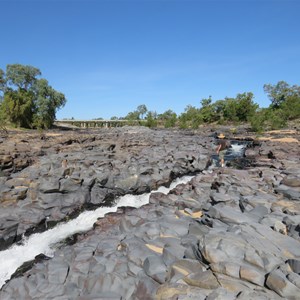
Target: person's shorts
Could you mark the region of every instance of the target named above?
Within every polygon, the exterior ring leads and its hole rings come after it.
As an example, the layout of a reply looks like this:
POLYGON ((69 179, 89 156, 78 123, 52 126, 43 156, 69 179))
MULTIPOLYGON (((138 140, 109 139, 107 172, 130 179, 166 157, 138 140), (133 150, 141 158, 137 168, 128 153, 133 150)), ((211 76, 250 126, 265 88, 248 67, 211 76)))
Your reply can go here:
POLYGON ((219 157, 220 159, 224 159, 224 158, 226 151, 227 150, 223 150, 219 151, 219 157))

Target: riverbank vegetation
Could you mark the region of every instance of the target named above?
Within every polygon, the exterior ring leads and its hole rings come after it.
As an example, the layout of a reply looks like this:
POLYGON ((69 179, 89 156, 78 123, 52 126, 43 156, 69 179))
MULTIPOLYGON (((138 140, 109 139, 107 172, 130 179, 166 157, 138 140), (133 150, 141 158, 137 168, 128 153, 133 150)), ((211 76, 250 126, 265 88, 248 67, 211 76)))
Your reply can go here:
POLYGON ((283 128, 288 124, 286 123, 300 118, 300 87, 296 85, 291 86, 284 81, 279 81, 276 85, 264 84, 264 90, 267 94, 271 102, 270 106, 266 108, 260 108, 258 104, 254 102, 254 93, 248 92, 239 94, 234 98, 227 97, 224 99, 215 101, 210 97, 206 99, 201 99, 199 107, 188 105, 183 113, 178 115, 170 109, 162 114, 158 114, 152 111, 148 111, 145 105, 141 105, 133 112, 128 113, 125 119, 130 120, 142 119, 140 108, 143 107, 143 113, 145 116, 145 124, 150 127, 155 127, 159 124, 165 127, 173 127, 177 126, 183 129, 188 128, 198 129, 200 125, 219 124, 219 125, 230 124, 240 124, 249 123, 253 131, 258 132, 265 130, 271 130, 283 128))
MULTIPOLYGON (((140 124, 150 127, 162 126, 168 128, 173 127, 198 129, 200 125, 218 124, 222 125, 227 124, 232 124, 236 125, 248 123, 253 131, 258 132, 265 130, 279 129, 285 127, 288 122, 296 119, 300 119, 300 87, 296 85, 290 85, 284 81, 279 81, 276 85, 266 84, 263 87, 270 100, 270 105, 266 108, 260 108, 258 104, 254 102, 254 94, 251 92, 238 93, 235 98, 226 97, 223 99, 214 101, 211 97, 201 100, 198 107, 187 105, 184 111, 178 115, 170 109, 159 115, 156 111, 149 111, 145 104, 139 105, 137 109, 120 118, 113 116, 112 120, 123 119, 131 121, 135 124, 138 120, 140 124)), ((7 124, 17 127, 34 128, 51 128, 55 120, 57 110, 64 106, 66 102, 65 96, 51 87, 46 79, 40 78, 41 74, 40 70, 34 67, 17 64, 7 65, 6 72, 0 69, 0 128, 4 129, 7 124)))

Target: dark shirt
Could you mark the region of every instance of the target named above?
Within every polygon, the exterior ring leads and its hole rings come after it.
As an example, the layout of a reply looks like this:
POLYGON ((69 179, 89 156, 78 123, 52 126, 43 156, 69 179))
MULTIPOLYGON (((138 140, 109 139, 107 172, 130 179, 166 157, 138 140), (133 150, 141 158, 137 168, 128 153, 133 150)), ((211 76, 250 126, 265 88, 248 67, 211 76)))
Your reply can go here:
POLYGON ((220 150, 218 151, 220 151, 230 148, 230 146, 231 146, 229 141, 227 140, 219 140, 219 145, 221 145, 220 150))

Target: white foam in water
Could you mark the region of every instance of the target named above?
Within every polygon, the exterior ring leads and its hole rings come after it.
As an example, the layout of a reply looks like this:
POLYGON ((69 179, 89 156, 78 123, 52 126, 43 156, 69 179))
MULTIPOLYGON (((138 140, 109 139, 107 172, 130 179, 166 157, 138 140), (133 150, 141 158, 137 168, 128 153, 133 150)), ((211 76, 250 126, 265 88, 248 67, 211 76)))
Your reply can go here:
POLYGON ((241 152, 244 147, 245 149, 245 145, 241 144, 231 144, 231 149, 233 150, 230 150, 234 153, 239 153, 241 152))
MULTIPOLYGON (((24 262, 33 260, 38 255, 43 253, 47 256, 53 256, 55 249, 52 248, 55 244, 76 233, 88 231, 99 218, 104 217, 105 214, 116 211, 118 207, 124 206, 139 207, 148 203, 151 192, 147 194, 139 195, 126 195, 118 199, 116 207, 101 207, 93 211, 86 211, 80 214, 77 218, 66 223, 63 223, 53 228, 42 233, 34 234, 27 238, 25 238, 21 245, 14 245, 8 249, 0 252, 0 289, 11 276, 24 262)), ((192 176, 185 176, 176 180, 171 184, 170 188, 160 187, 157 191, 166 194, 177 185, 182 183, 186 183, 192 179, 192 176)))

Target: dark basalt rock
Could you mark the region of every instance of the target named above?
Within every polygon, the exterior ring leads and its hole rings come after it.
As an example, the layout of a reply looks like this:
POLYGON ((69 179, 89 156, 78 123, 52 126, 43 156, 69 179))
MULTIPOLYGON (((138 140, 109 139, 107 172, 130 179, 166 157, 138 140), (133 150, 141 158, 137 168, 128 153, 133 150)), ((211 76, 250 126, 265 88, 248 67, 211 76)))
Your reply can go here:
POLYGON ((19 270, 19 278, 14 278, 4 285, 0 292, 0 299, 87 299, 95 297, 107 299, 296 299, 300 291, 299 267, 300 253, 299 225, 300 203, 294 199, 300 167, 298 150, 294 146, 274 144, 271 140, 253 144, 245 158, 251 160, 244 170, 234 165, 234 160, 225 168, 205 169, 214 145, 213 138, 200 137, 197 132, 187 131, 183 132, 129 128, 104 132, 91 138, 81 136, 67 137, 56 143, 50 138, 43 140, 54 145, 44 149, 48 154, 39 161, 39 169, 34 165, 2 181, 1 185, 10 191, 18 182, 29 189, 24 200, 3 201, 3 224, 1 228, 5 228, 10 213, 14 212, 15 216, 11 231, 24 232, 27 227, 63 219, 72 212, 76 213, 90 205, 113 204, 117 197, 128 192, 137 193, 170 183, 177 176, 193 172, 198 173, 190 182, 177 186, 169 194, 153 193, 150 197, 150 203, 137 209, 130 207, 122 208, 99 219, 90 231, 72 236, 59 244, 52 259, 43 259, 19 270), (22 212, 35 208, 30 219, 29 213, 22 219, 22 212), (46 185, 48 177, 51 185, 46 185), (114 195, 108 200, 104 197, 114 195))
POLYGON ((22 264, 12 275, 10 279, 11 280, 15 278, 21 277, 22 276, 29 270, 37 263, 45 261, 50 259, 51 258, 43 254, 38 254, 34 259, 34 260, 29 261, 22 264))
POLYGON ((0 148, 3 153, 2 158, 3 165, 16 167, 10 178, 2 181, 5 188, 1 189, 5 205, 0 213, 8 211, 17 204, 19 224, 11 230, 10 237, 6 238, 0 236, 6 242, 1 245, 3 249, 21 238, 23 234, 27 235, 43 231, 75 215, 83 209, 93 209, 100 206, 112 206, 116 198, 128 193, 137 194, 148 192, 162 185, 168 186, 174 179, 182 175, 195 173, 205 169, 209 158, 209 153, 206 146, 209 139, 205 138, 194 140, 195 133, 160 130, 155 131, 145 128, 138 128, 129 127, 108 130, 99 130, 89 134, 80 131, 53 135, 45 133, 41 139, 39 135, 28 133, 26 137, 15 135, 11 141, 8 137, 6 145, 13 144, 11 148, 6 147, 0 148), (23 164, 23 168, 17 166, 16 159, 27 156, 28 162, 23 164), (36 218, 26 216, 30 210, 39 211, 36 218), (41 150, 44 155, 40 156, 41 150))

